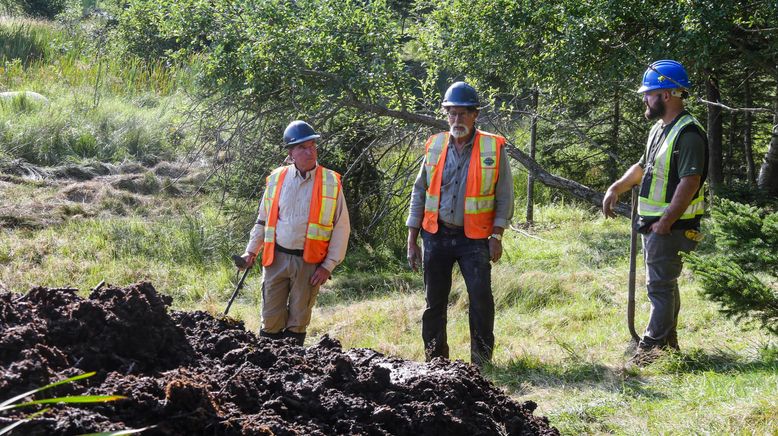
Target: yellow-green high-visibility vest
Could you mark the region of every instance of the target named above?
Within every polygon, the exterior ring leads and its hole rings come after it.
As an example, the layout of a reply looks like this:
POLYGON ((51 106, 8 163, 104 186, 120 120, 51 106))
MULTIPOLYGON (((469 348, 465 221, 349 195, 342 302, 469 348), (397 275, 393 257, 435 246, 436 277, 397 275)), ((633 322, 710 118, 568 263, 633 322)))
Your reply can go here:
MULTIPOLYGON (((671 161, 677 140, 683 129, 692 124, 696 125, 702 132, 706 132, 701 124, 690 114, 684 114, 671 128, 655 155, 652 162, 645 162, 652 168, 644 176, 638 203, 638 214, 647 217, 658 217, 663 215, 669 206, 677 184, 671 187, 671 161)), ((682 215, 680 219, 691 219, 704 214, 704 195, 702 185, 682 215)), ((646 147, 646 156, 649 156, 652 140, 650 135, 646 147)))

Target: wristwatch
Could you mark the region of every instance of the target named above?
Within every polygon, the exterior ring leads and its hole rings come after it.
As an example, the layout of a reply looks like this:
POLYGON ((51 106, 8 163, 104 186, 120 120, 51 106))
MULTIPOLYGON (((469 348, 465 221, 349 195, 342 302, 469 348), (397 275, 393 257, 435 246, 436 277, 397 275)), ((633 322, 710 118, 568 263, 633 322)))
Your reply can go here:
POLYGON ((499 241, 503 240, 502 239, 502 235, 500 234, 494 233, 489 237, 492 238, 493 238, 499 241))

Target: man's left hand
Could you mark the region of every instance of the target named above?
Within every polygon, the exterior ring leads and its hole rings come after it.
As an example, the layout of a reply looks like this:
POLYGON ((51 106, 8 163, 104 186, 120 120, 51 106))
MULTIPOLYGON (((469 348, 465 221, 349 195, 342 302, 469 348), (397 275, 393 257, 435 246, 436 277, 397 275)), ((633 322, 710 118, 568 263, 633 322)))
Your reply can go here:
POLYGON ((502 245, 501 241, 495 238, 489 238, 488 242, 489 248, 490 260, 493 262, 497 262, 501 258, 503 249, 502 250, 502 245))
POLYGON ((668 224, 665 220, 661 219, 657 221, 650 226, 650 231, 662 235, 666 235, 671 233, 671 224, 668 224))
POLYGON ((321 266, 318 266, 312 276, 311 275, 310 284, 314 286, 318 286, 323 284, 330 278, 331 274, 327 269, 321 266))

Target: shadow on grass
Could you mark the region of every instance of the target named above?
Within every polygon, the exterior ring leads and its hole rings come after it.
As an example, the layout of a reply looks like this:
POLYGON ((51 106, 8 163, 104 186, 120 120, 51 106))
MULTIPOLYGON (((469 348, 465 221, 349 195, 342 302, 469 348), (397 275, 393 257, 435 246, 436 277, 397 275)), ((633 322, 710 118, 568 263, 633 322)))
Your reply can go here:
POLYGON ((603 391, 620 393, 633 397, 641 397, 655 399, 665 399, 666 395, 648 385, 639 377, 632 376, 621 367, 613 367, 601 364, 578 360, 562 363, 546 363, 533 356, 525 356, 511 361, 505 365, 495 365, 485 370, 487 376, 497 384, 504 386, 518 394, 528 393, 530 387, 553 388, 595 388, 603 391))
POLYGON ((323 307, 354 303, 371 299, 397 292, 411 292, 416 289, 423 289, 423 280, 420 274, 409 272, 391 275, 355 273, 339 276, 317 296, 317 306, 323 307))
POLYGON ((757 359, 748 360, 732 351, 726 350, 719 350, 709 351, 696 348, 689 351, 676 354, 669 354, 655 364, 656 369, 661 372, 674 374, 685 373, 710 372, 721 373, 744 373, 766 371, 778 371, 778 353, 774 349, 766 348, 757 359))
POLYGON ((647 382, 646 376, 652 376, 661 374, 674 375, 703 372, 710 372, 734 374, 757 373, 773 373, 778 371, 778 351, 774 348, 766 348, 755 358, 750 360, 729 350, 710 351, 695 349, 687 353, 667 354, 651 365, 642 370, 627 370, 621 366, 614 367, 573 358, 563 363, 547 363, 534 356, 525 355, 502 365, 494 365, 485 369, 485 375, 496 383, 520 395, 528 392, 533 388, 585 389, 592 388, 606 392, 619 393, 633 398, 666 399, 667 395, 647 382))

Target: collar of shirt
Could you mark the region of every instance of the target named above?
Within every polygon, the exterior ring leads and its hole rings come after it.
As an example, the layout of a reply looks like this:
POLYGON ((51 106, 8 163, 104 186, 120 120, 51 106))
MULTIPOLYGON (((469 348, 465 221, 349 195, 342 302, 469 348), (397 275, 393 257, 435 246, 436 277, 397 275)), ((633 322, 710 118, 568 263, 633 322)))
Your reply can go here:
MULTIPOLYGON (((465 145, 462 150, 462 154, 471 149, 474 143, 474 140, 476 135, 477 134, 473 133, 469 140, 465 145)), ((460 154, 455 145, 453 136, 449 135, 449 148, 455 150, 453 151, 459 154, 460 154)))
POLYGON ((305 175, 303 175, 299 169, 298 170, 296 166, 294 166, 294 177, 297 178, 302 179, 302 181, 304 181, 310 179, 315 172, 318 166, 318 161, 313 168, 305 173, 305 175))

